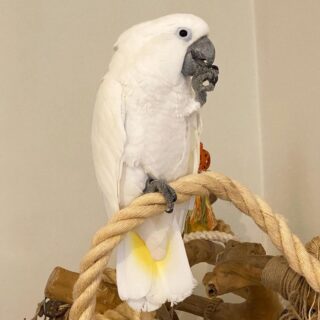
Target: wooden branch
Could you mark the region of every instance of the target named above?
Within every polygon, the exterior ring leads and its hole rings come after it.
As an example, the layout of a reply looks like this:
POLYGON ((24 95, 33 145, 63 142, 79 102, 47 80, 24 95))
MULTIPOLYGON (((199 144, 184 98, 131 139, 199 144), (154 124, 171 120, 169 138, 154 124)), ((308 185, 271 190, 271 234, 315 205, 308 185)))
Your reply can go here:
MULTIPOLYGON (((49 277, 45 290, 45 296, 50 299, 63 302, 71 305, 73 301, 72 293, 73 287, 78 277, 78 273, 72 272, 61 267, 56 267, 49 277)), ((190 261, 190 265, 194 265, 201 262, 206 262, 210 264, 214 264, 219 253, 223 251, 223 246, 204 240, 193 240, 186 244, 186 249, 188 257, 190 261)), ((96 312, 103 313, 110 309, 113 309, 122 303, 118 295, 115 283, 115 273, 113 269, 108 269, 109 278, 105 278, 102 282, 98 291, 97 296, 96 312)), ((192 314, 193 305, 188 307, 188 308, 192 314)), ((187 308, 187 303, 184 303, 184 308, 187 308)), ((193 314, 198 313, 197 309, 193 314)), ((187 300, 190 302, 193 300, 187 300)))
MULTIPOLYGON (((245 303, 237 304, 224 303, 220 298, 214 300, 194 295, 189 297, 174 307, 174 309, 182 311, 209 319, 222 320, 233 318, 250 320, 269 319, 275 319, 282 309, 276 295, 271 291, 261 285, 261 276, 264 269, 272 257, 266 255, 264 249, 260 244, 244 243, 229 241, 225 249, 221 245, 205 240, 193 240, 186 244, 186 250, 191 267, 201 262, 205 262, 216 266, 213 271, 206 274, 203 280, 207 293, 211 297, 229 292, 232 292, 246 299, 245 303)), ((72 305, 72 288, 79 274, 57 267, 50 276, 45 290, 46 297, 67 303, 72 305)), ((98 292, 96 312, 103 313, 108 310, 116 308, 122 302, 117 293, 114 270, 110 271, 111 278, 105 278, 98 292)), ((161 320, 178 319, 176 313, 171 314, 170 306, 164 306, 156 313, 161 320)))
POLYGON ((157 319, 162 320, 179 320, 179 319, 174 309, 172 308, 171 308, 169 304, 163 304, 161 308, 157 310, 156 315, 157 319))
POLYGON ((192 295, 188 297, 183 301, 177 304, 174 308, 176 310, 183 311, 194 315, 203 317, 204 316, 204 312, 212 302, 210 299, 200 296, 194 295, 192 295))
POLYGON ((61 267, 56 267, 52 272, 49 277, 45 289, 45 297, 50 299, 64 302, 68 304, 72 304, 73 300, 72 294, 72 290, 70 290, 74 285, 78 277, 78 273, 72 272, 61 267))
POLYGON ((219 254, 224 250, 223 246, 213 242, 206 240, 193 240, 185 244, 185 247, 189 262, 190 266, 193 266, 199 263, 204 262, 213 265, 216 263, 216 259, 218 255, 219 254))
MULTIPOLYGON (((47 282, 45 290, 45 296, 50 299, 63 302, 71 305, 73 302, 72 292, 74 284, 78 278, 79 274, 65 269, 60 267, 56 267, 51 274, 47 282)), ((103 313, 109 309, 113 309, 117 306, 122 303, 122 302, 118 295, 116 285, 111 281, 102 281, 99 289, 97 293, 97 297, 96 312, 103 313)), ((109 269, 110 272, 115 272, 111 269, 109 269)))
POLYGON ((208 296, 214 296, 234 292, 247 300, 239 304, 232 304, 222 303, 218 305, 216 309, 212 310, 208 319, 222 320, 234 318, 241 320, 277 320, 283 309, 276 294, 271 290, 264 287, 261 283, 261 276, 263 269, 271 257, 265 255, 265 251, 260 244, 242 243, 231 241, 227 245, 223 253, 219 255, 216 267, 211 272, 206 274, 203 280, 208 296))
POLYGON ((157 310, 157 317, 161 320, 172 320, 172 318, 170 314, 166 305, 164 303, 161 308, 157 310))
MULTIPOLYGON (((238 280, 245 275, 253 281, 253 279, 260 279, 262 268, 270 258, 266 256, 251 256, 247 253, 256 254, 265 252, 260 245, 243 244, 239 247, 237 242, 231 241, 227 246, 225 251, 221 245, 205 240, 193 240, 186 244, 186 250, 191 267, 192 266, 201 262, 205 262, 211 264, 215 264, 218 256, 221 272, 232 274, 232 283, 238 285, 228 288, 230 289, 223 288, 221 282, 218 283, 217 288, 218 292, 239 289, 239 283, 243 289, 247 283, 238 280), (225 262, 236 257, 238 256, 237 265, 232 262, 225 264, 225 262), (249 271, 242 265, 251 265, 249 271)), ((78 277, 78 274, 59 267, 56 267, 49 278, 45 291, 46 297, 70 304, 73 302, 72 297, 72 292, 73 286, 78 277)), ((116 308, 122 302, 117 293, 117 289, 115 283, 115 276, 113 278, 103 282, 97 296, 97 301, 96 312, 103 313, 108 310, 116 308)), ((175 309, 179 310, 203 317, 209 306, 212 310, 212 300, 200 296, 192 295, 176 306, 175 309)), ((237 313, 239 312, 238 307, 228 304, 224 304, 219 298, 219 313, 232 314, 233 310, 237 313)), ((170 316, 168 309, 161 308, 158 313, 159 318, 164 320, 170 316)), ((209 284, 212 274, 208 273, 205 279, 208 279, 207 284, 209 284)), ((237 294, 247 297, 240 290, 237 294)), ((207 289, 208 294, 212 289, 207 289)))

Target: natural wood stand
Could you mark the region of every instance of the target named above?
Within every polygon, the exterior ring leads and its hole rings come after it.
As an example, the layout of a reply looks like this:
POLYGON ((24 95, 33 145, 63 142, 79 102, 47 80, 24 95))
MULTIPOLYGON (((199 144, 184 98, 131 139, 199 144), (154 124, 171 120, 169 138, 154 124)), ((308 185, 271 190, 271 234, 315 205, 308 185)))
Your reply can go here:
MULTIPOLYGON (((168 305, 163 305, 156 314, 144 315, 144 319, 152 319, 156 318, 161 320, 180 319, 175 311, 182 311, 211 320, 225 320, 229 319, 248 320, 276 320, 280 318, 281 313, 285 312, 285 308, 281 305, 277 293, 271 289, 272 284, 262 284, 261 279, 268 263, 273 257, 267 255, 261 244, 253 243, 242 243, 232 240, 228 241, 225 248, 220 244, 214 243, 208 240, 192 240, 185 245, 191 267, 201 262, 205 262, 211 265, 215 265, 213 271, 206 274, 203 279, 203 284, 206 288, 207 294, 210 298, 193 295, 172 308, 168 305), (226 303, 216 296, 231 292, 245 299, 243 303, 226 303)), ((115 284, 115 271, 107 268, 97 294, 96 313, 103 314, 120 306, 120 311, 114 311, 104 318, 111 320, 130 319, 127 315, 129 307, 123 305, 117 293, 117 288, 115 284)), ((49 277, 44 293, 46 298, 52 301, 59 301, 70 306, 73 302, 72 293, 73 287, 79 275, 57 266, 49 277)), ((66 308, 66 313, 56 319, 67 319, 68 315, 66 308)), ((310 308, 314 297, 310 296, 310 302, 307 306, 310 308)))
POLYGON ((283 254, 283 258, 267 256, 262 246, 258 244, 229 241, 225 247, 207 240, 193 240, 185 245, 191 266, 204 261, 215 266, 213 271, 205 275, 203 281, 210 299, 193 295, 173 308, 165 305, 155 314, 139 314, 133 311, 124 303, 118 297, 114 279, 114 271, 105 270, 111 250, 121 241, 121 236, 142 223, 146 218, 164 211, 165 207, 164 199, 158 194, 148 194, 136 199, 131 205, 115 214, 108 224, 95 234, 91 250, 82 261, 79 275, 57 267, 50 277, 44 294, 51 300, 40 303, 37 314, 46 315, 57 320, 65 319, 74 320, 134 320, 158 318, 164 320, 179 319, 175 311, 180 310, 209 319, 221 320, 228 319, 282 320, 307 319, 315 320, 319 318, 320 266, 319 258, 320 238, 313 239, 306 248, 295 234, 291 232, 284 219, 279 215, 273 212, 267 204, 238 183, 222 175, 212 172, 206 172, 181 178, 171 184, 178 196, 178 202, 186 201, 195 195, 208 196, 213 194, 218 198, 232 202, 240 211, 250 216, 261 229, 266 232, 273 243, 283 254), (215 297, 228 292, 232 292, 244 298, 244 302, 236 304, 226 303, 215 297), (276 291, 291 303, 287 311, 281 306, 276 291), (56 299, 61 303, 53 303, 56 299))

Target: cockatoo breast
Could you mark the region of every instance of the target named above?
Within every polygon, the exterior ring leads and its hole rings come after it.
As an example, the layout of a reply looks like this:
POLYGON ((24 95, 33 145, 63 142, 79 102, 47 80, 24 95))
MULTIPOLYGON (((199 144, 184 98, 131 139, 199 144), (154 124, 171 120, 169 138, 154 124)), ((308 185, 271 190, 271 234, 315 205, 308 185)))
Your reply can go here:
POLYGON ((200 108, 200 104, 194 100, 193 93, 190 84, 190 80, 182 76, 175 86, 159 82, 159 79, 142 77, 139 81, 135 77, 135 80, 125 86, 124 98, 126 114, 125 123, 125 128, 127 135, 127 139, 124 151, 124 161, 130 166, 138 166, 143 168, 145 172, 159 179, 163 179, 170 181, 193 171, 194 160, 191 155, 194 149, 196 139, 194 127, 197 126, 198 113, 200 108))

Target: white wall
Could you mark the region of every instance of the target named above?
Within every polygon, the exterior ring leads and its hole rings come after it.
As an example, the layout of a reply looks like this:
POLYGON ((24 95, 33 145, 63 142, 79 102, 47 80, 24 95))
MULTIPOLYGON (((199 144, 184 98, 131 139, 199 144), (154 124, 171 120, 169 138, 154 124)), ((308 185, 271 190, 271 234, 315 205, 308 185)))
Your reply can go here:
MULTIPOLYGON (((88 248, 92 234, 105 222, 105 214, 95 179, 91 160, 90 139, 91 114, 97 88, 110 60, 113 44, 120 32, 135 23, 169 13, 180 12, 190 12, 201 16, 210 24, 212 37, 217 50, 217 62, 221 71, 219 83, 203 110, 204 128, 203 140, 213 159, 213 169, 237 179, 257 193, 262 193, 261 155, 253 8, 251 1, 216 0, 176 1, 163 0, 79 1, 11 1, 1 0, 0 5, 0 42, 1 48, 0 71, 0 176, 1 252, 0 281, 2 289, 0 295, 0 319, 30 319, 38 301, 42 299, 44 286, 50 272, 57 264, 76 271, 81 258, 88 248)), ((263 241, 263 236, 247 218, 240 215, 229 204, 217 205, 217 213, 231 223, 237 234, 244 239, 263 241)), ((203 266, 196 271, 200 280, 205 268, 203 266)))

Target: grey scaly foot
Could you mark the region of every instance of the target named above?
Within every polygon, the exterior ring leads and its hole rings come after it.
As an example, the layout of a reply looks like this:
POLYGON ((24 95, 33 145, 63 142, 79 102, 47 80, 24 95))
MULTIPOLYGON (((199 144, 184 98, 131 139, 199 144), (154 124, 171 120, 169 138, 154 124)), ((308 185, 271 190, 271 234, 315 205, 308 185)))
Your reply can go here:
POLYGON ((157 179, 153 177, 149 176, 146 182, 145 189, 142 191, 145 193, 159 192, 160 193, 164 196, 165 200, 166 200, 167 206, 166 212, 169 213, 173 212, 174 207, 174 203, 177 199, 177 197, 176 193, 174 189, 168 185, 166 181, 162 179, 157 179))

